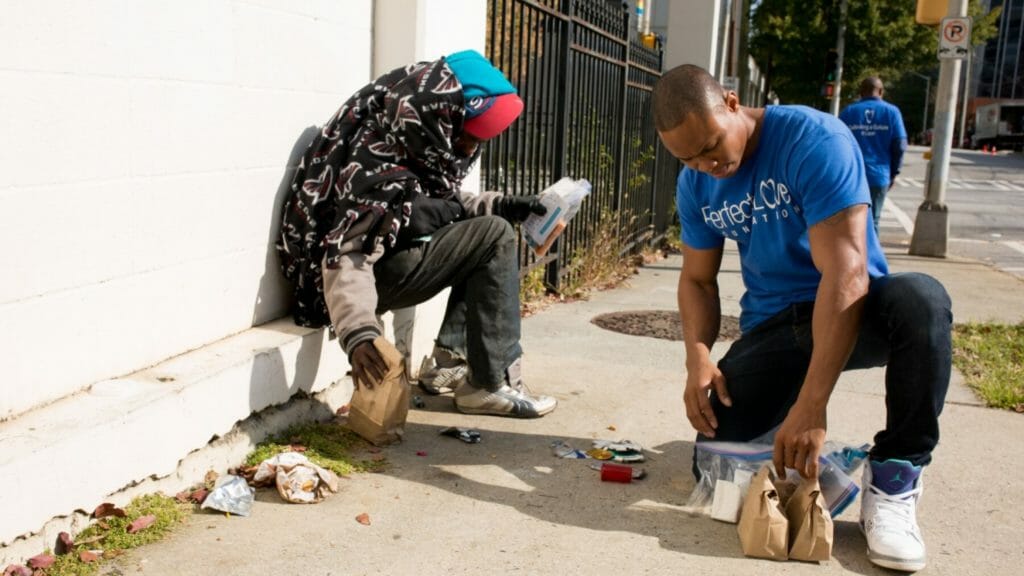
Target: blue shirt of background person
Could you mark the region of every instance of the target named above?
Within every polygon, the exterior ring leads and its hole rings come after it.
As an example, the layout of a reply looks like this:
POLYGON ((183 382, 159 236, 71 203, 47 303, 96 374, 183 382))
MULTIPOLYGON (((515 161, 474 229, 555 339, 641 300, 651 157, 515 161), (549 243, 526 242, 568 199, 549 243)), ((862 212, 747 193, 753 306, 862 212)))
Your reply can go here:
POLYGON ((897 107, 881 99, 885 89, 882 82, 878 77, 867 77, 861 83, 860 89, 861 99, 846 107, 840 114, 840 119, 849 126, 861 149, 866 167, 867 179, 871 194, 872 214, 876 231, 885 197, 899 171, 904 153, 907 146, 907 135, 901 114, 897 107))
MULTIPOLYGON (((706 249, 721 247, 725 238, 735 240, 739 246, 743 279, 747 290, 741 300, 741 329, 746 332, 791 304, 815 300, 821 276, 811 257, 808 228, 850 206, 869 203, 869 193, 860 151, 848 129, 834 117, 803 106, 771 106, 766 109, 760 141, 752 155, 732 176, 721 178, 685 167, 678 178, 676 200, 682 228, 682 241, 693 248, 706 249)), ((874 227, 867 222, 868 272, 872 279, 888 274, 888 266, 874 227)))

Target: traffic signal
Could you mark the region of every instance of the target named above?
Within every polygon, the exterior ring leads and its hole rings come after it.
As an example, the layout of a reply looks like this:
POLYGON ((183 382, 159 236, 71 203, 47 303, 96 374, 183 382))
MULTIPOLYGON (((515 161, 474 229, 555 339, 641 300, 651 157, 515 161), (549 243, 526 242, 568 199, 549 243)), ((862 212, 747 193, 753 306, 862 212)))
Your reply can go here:
POLYGON ((826 57, 824 70, 826 83, 827 82, 831 83, 836 81, 838 77, 838 52, 833 49, 828 51, 826 57))
POLYGON ((949 4, 948 0, 917 0, 915 16, 916 23, 927 25, 938 25, 944 17, 948 15, 949 4))

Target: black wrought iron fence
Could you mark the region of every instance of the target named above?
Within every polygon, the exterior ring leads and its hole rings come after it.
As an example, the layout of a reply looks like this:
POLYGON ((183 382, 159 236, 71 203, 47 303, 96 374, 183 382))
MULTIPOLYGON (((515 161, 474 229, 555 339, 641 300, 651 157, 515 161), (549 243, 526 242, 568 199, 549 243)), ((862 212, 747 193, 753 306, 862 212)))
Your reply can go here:
POLYGON ((518 195, 535 194, 563 176, 588 179, 593 186, 591 194, 546 261, 536 263, 524 249, 523 268, 543 263, 549 264, 547 280, 556 286, 567 272, 573 255, 588 249, 595 241, 598 228, 613 225, 622 251, 634 251, 661 236, 672 221, 672 201, 678 162, 661 146, 651 120, 650 99, 653 86, 660 76, 662 57, 660 48, 649 49, 638 42, 631 30, 628 7, 623 2, 600 0, 490 0, 488 6, 488 57, 511 78, 524 102, 524 113, 509 131, 488 144, 482 160, 483 187, 518 195))

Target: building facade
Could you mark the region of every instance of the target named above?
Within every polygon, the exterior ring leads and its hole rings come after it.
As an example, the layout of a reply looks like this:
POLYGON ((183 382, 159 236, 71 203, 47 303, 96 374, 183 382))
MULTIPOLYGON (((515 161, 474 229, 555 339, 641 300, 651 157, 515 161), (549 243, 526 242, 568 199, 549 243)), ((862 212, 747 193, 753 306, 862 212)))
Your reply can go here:
POLYGON ((976 83, 971 92, 978 98, 1009 99, 1024 99, 1024 69, 1021 49, 1024 42, 1024 0, 990 0, 989 9, 1002 8, 1002 13, 999 20, 998 35, 989 41, 975 53, 978 59, 977 76, 971 80, 976 83))

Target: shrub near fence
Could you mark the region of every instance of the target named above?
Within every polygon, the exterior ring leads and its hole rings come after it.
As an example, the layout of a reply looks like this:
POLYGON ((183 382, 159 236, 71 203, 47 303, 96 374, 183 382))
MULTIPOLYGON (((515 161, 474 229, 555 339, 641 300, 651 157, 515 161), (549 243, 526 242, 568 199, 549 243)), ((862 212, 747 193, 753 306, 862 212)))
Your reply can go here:
POLYGON ((487 55, 517 87, 525 105, 523 114, 510 130, 487 145, 482 161, 483 187, 519 195, 535 194, 563 176, 588 179, 594 187, 590 196, 547 258, 537 262, 523 245, 521 259, 524 275, 532 266, 547 265, 546 284, 557 289, 566 276, 575 274, 571 260, 592 249, 607 236, 608 218, 613 218, 614 234, 622 253, 635 252, 660 239, 674 219, 671 210, 678 164, 659 142, 651 117, 650 102, 652 89, 660 74, 663 56, 660 47, 648 48, 636 41, 627 6, 620 2, 599 0, 488 0, 487 55))

